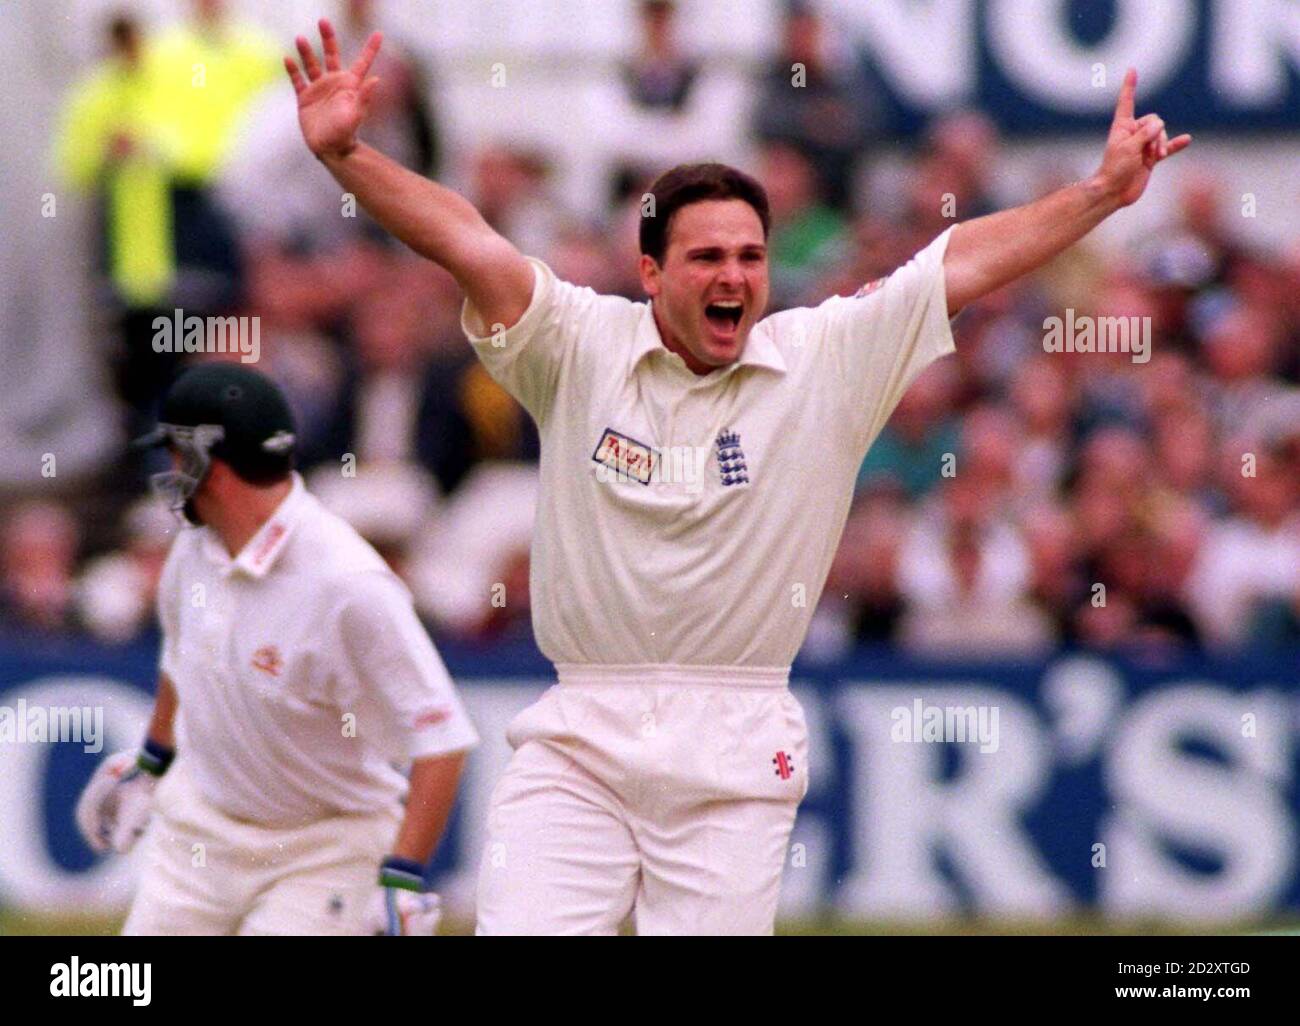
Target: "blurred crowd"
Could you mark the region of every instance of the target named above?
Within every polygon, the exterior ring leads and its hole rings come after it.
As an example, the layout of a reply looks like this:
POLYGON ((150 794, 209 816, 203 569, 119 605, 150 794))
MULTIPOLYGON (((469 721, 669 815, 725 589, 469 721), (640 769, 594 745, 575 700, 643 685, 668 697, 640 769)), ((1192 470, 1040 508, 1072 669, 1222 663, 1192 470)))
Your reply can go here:
MULTIPOLYGON (((909 391, 863 464, 847 527, 807 647, 828 656, 858 644, 887 644, 924 657, 1023 657, 1066 644, 1112 651, 1281 650, 1300 641, 1300 244, 1281 254, 1255 248, 1245 219, 1214 179, 1195 173, 1182 182, 1177 218, 1138 249, 1113 253, 1085 241, 1043 271, 968 308, 956 322, 957 354, 932 366, 909 391), (1080 315, 1151 318, 1153 358, 1044 352, 1044 320, 1069 308, 1080 315)), ((280 79, 279 48, 253 27, 236 24, 219 0, 197 0, 188 23, 153 38, 125 13, 108 26, 105 64, 70 91, 56 147, 62 172, 98 201, 101 293, 122 413, 132 431, 151 420, 160 394, 186 358, 152 351, 150 322, 161 310, 260 317, 261 368, 287 389, 300 422, 301 466, 311 488, 369 538, 409 583, 436 636, 484 640, 529 636, 528 561, 538 444, 532 422, 477 364, 459 328, 459 290, 447 274, 398 247, 345 200, 298 139, 292 92, 280 79), (221 87, 183 109, 155 83, 174 65, 204 66, 221 87)), ((886 275, 954 222, 990 211, 1001 143, 982 114, 958 111, 933 123, 889 189, 872 188, 874 99, 856 64, 831 57, 830 29, 809 6, 790 4, 771 66, 753 69, 753 168, 771 196, 772 309, 813 304, 886 275)), ((151 463, 128 450, 81 505, 33 493, 10 507, 0 523, 0 624, 47 636, 84 632, 117 642, 152 629, 153 586, 176 524, 144 492, 151 463)), ((640 197, 656 168, 626 164, 613 177, 603 220, 565 210, 545 151, 494 144, 469 155, 468 195, 492 224, 567 281, 640 300, 636 244, 640 197)), ((385 82, 364 137, 422 174, 443 170, 434 71, 390 37, 376 71, 385 82)), ((672 2, 639 3, 640 42, 620 74, 628 107, 670 131, 689 110, 701 68, 682 51, 672 2)), ((346 0, 337 27, 348 53, 380 20, 370 1, 346 0)))

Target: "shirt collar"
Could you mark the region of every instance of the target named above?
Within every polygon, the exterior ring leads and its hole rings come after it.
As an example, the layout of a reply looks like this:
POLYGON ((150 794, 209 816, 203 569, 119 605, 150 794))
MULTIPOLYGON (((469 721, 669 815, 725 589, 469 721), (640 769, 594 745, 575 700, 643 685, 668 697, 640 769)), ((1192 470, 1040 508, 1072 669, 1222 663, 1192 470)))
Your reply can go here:
POLYGON ((301 518, 307 494, 302 478, 297 472, 293 472, 291 490, 268 519, 233 559, 228 556, 214 532, 207 528, 203 548, 208 558, 229 572, 238 570, 256 579, 263 578, 275 563, 301 518))
MULTIPOLYGON (((725 376, 741 365, 762 367, 781 373, 787 372, 787 365, 769 329, 766 318, 752 328, 740 358, 733 364, 723 369, 719 377, 725 376)), ((646 301, 646 312, 638 327, 634 341, 630 367, 633 372, 642 360, 650 354, 661 351, 666 358, 684 363, 679 356, 667 349, 658 330, 651 303, 646 301)))

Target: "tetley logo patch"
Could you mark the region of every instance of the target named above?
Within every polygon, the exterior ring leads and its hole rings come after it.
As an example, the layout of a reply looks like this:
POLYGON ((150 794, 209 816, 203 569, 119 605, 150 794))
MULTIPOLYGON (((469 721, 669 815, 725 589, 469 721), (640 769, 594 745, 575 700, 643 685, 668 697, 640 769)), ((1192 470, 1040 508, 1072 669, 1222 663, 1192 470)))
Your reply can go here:
POLYGON ((646 485, 650 484, 655 470, 657 455, 653 448, 607 427, 592 457, 595 462, 615 472, 619 478, 634 480, 646 485))

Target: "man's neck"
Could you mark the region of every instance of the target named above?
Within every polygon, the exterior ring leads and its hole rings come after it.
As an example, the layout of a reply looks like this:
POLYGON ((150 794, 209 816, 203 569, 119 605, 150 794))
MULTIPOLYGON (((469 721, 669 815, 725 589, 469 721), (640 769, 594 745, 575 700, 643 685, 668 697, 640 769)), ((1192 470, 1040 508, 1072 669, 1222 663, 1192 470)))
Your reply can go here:
POLYGON ((662 343, 669 351, 677 354, 691 371, 698 376, 702 376, 712 372, 715 368, 696 359, 668 328, 661 318, 656 304, 652 303, 651 307, 656 326, 662 343))
POLYGON ((273 515, 294 487, 291 478, 269 486, 249 488, 238 504, 231 504, 210 520, 209 524, 232 558, 236 558, 247 544, 273 515))

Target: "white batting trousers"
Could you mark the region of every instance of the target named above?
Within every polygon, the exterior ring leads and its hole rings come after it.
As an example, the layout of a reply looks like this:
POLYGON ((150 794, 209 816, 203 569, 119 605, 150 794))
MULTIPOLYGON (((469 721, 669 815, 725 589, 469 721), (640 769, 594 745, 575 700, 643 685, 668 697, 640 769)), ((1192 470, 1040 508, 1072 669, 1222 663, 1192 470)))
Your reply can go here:
POLYGON ((366 907, 377 887, 378 867, 396 837, 402 815, 397 807, 370 815, 338 816, 297 828, 265 827, 230 818, 204 799, 186 771, 182 755, 159 782, 152 821, 143 839, 139 883, 123 935, 351 935, 361 933, 366 907))
POLYGON ((559 683, 511 723, 507 735, 515 754, 493 792, 478 887, 479 934, 614 934, 630 913, 640 935, 772 934, 781 877, 797 807, 808 789, 807 733, 802 709, 787 687, 787 671, 749 668, 560 666, 559 683))

